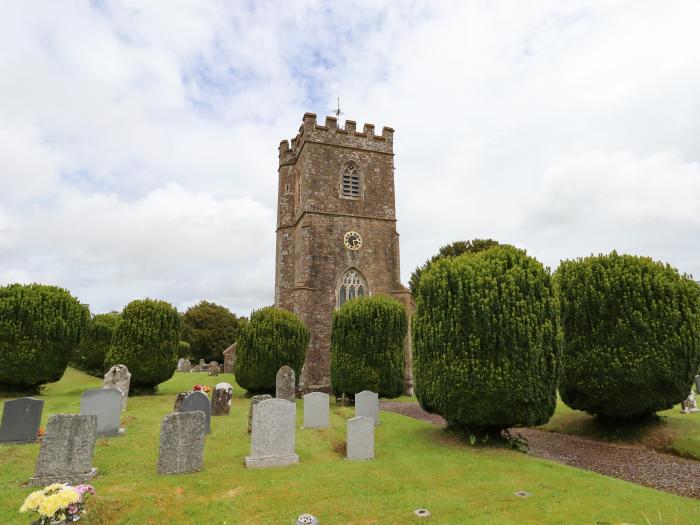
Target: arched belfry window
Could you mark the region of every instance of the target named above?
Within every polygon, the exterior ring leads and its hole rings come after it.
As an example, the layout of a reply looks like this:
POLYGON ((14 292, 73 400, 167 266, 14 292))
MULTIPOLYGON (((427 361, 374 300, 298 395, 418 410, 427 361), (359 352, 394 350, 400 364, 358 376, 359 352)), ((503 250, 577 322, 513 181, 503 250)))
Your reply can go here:
POLYGON ((366 282, 363 276, 355 269, 350 269, 344 273, 340 280, 338 292, 338 307, 342 306, 347 301, 354 298, 368 295, 368 291, 366 282))
POLYGON ((357 198, 361 198, 361 173, 359 167, 356 163, 351 161, 345 164, 342 169, 341 195, 344 197, 357 198))

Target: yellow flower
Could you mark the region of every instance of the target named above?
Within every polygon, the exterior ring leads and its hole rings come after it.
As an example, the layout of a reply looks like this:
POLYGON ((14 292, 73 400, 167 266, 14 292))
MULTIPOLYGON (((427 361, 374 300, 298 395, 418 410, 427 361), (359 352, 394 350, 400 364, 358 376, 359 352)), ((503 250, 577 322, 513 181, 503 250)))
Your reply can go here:
POLYGON ((21 514, 30 510, 35 510, 43 499, 44 499, 44 495, 42 491, 36 491, 28 495, 20 509, 21 514))
POLYGON ((63 488, 67 485, 66 484, 60 483, 55 483, 53 484, 48 486, 43 489, 43 493, 46 494, 55 490, 63 488))
POLYGON ((48 497, 43 501, 41 503, 38 508, 38 512, 44 516, 48 517, 52 517, 60 508, 60 504, 54 495, 48 497))

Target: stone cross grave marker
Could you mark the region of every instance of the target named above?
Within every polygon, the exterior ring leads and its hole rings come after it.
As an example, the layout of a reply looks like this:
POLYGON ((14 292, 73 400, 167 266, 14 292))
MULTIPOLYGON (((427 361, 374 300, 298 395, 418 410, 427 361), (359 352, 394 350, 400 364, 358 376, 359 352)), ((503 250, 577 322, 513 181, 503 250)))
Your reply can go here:
POLYGON ((178 412, 166 415, 163 419, 161 425, 159 455, 157 469, 159 475, 177 474, 191 472, 203 471, 203 454, 205 438, 205 429, 206 417, 203 411, 192 411, 190 412, 178 412))
POLYGON ((34 477, 30 478, 29 485, 47 485, 55 483, 66 483, 74 485, 87 483, 96 473, 98 469, 92 467, 92 458, 96 439, 97 419, 95 415, 56 414, 49 417, 36 465, 34 477))
POLYGON ((126 409, 130 386, 131 374, 126 366, 118 364, 111 367, 109 371, 104 376, 103 388, 118 388, 121 392, 122 397, 121 406, 122 411, 126 410, 126 409))
POLYGON ((276 398, 285 399, 292 402, 295 402, 295 373, 293 369, 287 365, 285 365, 278 370, 276 377, 276 398))
POLYGON ((252 420, 254 407, 259 403, 267 399, 272 399, 272 395, 265 394, 263 395, 257 395, 252 397, 249 407, 248 416, 248 429, 247 431, 250 435, 252 428, 252 420))
POLYGON ((97 415, 97 427, 96 431, 98 437, 113 436, 121 436, 126 430, 120 427, 120 421, 122 394, 118 388, 104 388, 102 389, 92 389, 84 391, 81 397, 80 412, 81 415, 97 415))
POLYGON ((211 405, 207 395, 200 391, 195 391, 185 397, 180 408, 180 412, 201 411, 205 413, 205 433, 209 435, 210 431, 211 405))
POLYGON ((363 391, 355 395, 355 415, 373 418, 375 420, 375 424, 379 424, 379 411, 378 394, 370 391, 363 391))
POLYGON ((304 428, 325 428, 329 427, 329 395, 321 392, 313 392, 303 396, 304 422, 303 424, 304 428))
POLYGON ((282 399, 276 398, 262 401, 256 405, 253 411, 253 418, 251 440, 251 453, 245 460, 246 468, 252 469, 284 466, 300 462, 295 450, 296 403, 282 399))
POLYGON ((229 415, 232 402, 233 392, 233 388, 229 383, 224 382, 216 384, 212 393, 211 404, 211 412, 213 416, 229 415))
POLYGON ((39 428, 43 410, 44 401, 31 398, 30 396, 17 399, 4 401, 4 408, 2 418, 0 425, 0 444, 8 444, 31 443, 37 441, 39 428))
POLYGON ((218 376, 219 374, 219 366, 217 361, 211 361, 208 368, 208 375, 211 376, 218 376))
POLYGON ((347 420, 347 435, 346 456, 348 460, 365 460, 374 459, 374 419, 367 417, 359 416, 354 418, 347 420))

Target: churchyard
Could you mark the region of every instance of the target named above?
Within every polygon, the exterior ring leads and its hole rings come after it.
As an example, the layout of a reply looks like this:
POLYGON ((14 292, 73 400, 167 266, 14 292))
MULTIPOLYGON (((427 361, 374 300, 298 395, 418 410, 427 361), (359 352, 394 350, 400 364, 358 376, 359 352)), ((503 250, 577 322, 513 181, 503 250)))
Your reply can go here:
MULTIPOLYGON (((196 524, 291 524, 305 511, 318 517, 322 524, 394 524, 417 523, 463 524, 625 523, 690 524, 700 521, 699 502, 501 448, 471 447, 457 436, 433 425, 396 414, 381 412, 381 423, 375 427, 374 459, 363 461, 346 460, 347 421, 355 416, 354 407, 337 405, 331 399, 329 428, 306 429, 302 399, 296 399, 295 450, 300 463, 278 468, 246 469, 243 461, 251 455, 250 436, 247 432, 249 401, 230 373, 212 377, 202 373, 177 373, 158 388, 157 394, 131 397, 119 423, 126 430, 121 437, 98 437, 92 462, 98 473, 91 481, 97 492, 81 522, 88 524, 196 524), (186 474, 158 475, 159 435, 163 418, 172 412, 177 394, 199 383, 212 389, 220 382, 230 382, 234 390, 229 415, 211 416, 211 431, 204 439, 203 471, 186 474), (413 512, 421 507, 430 510, 432 518, 418 518, 413 512), (520 491, 530 494, 522 498, 514 493, 520 491)), ((0 446, 0 524, 27 524, 27 516, 18 514, 20 504, 32 489, 25 484, 34 475, 39 444, 0 446)), ((69 368, 59 382, 49 384, 38 398, 44 401, 42 426, 55 413, 79 413, 83 391, 101 388, 103 381, 69 368)), ((693 414, 675 417, 674 411, 662 412, 672 433, 681 426, 688 437, 700 434, 700 418, 693 414)), ((557 422, 573 415, 559 407, 552 421, 557 422)))

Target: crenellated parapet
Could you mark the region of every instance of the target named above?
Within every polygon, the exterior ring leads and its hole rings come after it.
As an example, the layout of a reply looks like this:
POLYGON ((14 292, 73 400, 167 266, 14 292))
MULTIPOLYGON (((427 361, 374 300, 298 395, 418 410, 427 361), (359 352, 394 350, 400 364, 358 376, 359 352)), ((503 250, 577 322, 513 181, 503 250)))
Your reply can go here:
POLYGON ((364 124, 362 131, 357 131, 356 122, 351 120, 346 120, 343 128, 338 128, 336 116, 326 116, 325 125, 318 124, 316 114, 312 113, 305 113, 298 133, 291 141, 281 140, 279 147, 279 165, 285 165, 294 164, 305 143, 310 142, 360 149, 384 153, 393 154, 393 128, 383 126, 381 135, 375 135, 375 126, 371 124, 364 124))

